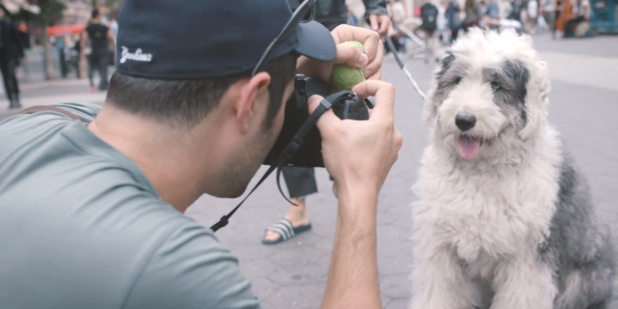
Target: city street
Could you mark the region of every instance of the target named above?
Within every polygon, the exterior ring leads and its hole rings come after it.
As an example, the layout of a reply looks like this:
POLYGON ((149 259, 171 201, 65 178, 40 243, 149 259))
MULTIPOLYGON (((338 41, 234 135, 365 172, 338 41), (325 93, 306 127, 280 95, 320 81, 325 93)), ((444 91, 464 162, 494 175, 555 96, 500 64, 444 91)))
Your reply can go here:
MULTIPOLYGON (((582 40, 552 41, 547 35, 534 38, 544 60, 548 62, 552 83, 550 122, 557 127, 581 170, 588 179, 600 219, 612 227, 614 244, 618 244, 618 37, 602 37, 582 40)), ((283 216, 288 206, 276 187, 275 176, 271 176, 248 200, 235 215, 227 226, 217 233, 220 242, 239 258, 240 267, 253 285, 253 290, 263 301, 265 308, 319 308, 325 287, 335 228, 337 205, 331 189, 332 183, 324 169, 319 169, 316 174, 320 193, 307 197, 307 206, 314 229, 276 246, 263 246, 260 241, 267 226, 283 216)), ((397 161, 380 193, 378 213, 378 258, 383 308, 394 309, 407 308, 410 292, 409 278, 412 256, 410 237, 411 223, 411 203, 416 199, 410 189, 416 178, 422 151, 427 144, 428 128, 421 120, 423 102, 391 57, 387 56, 384 62, 383 79, 394 84, 397 90, 396 112, 396 124, 405 139, 397 161)), ((103 103, 105 93, 88 93, 87 79, 47 82, 39 82, 22 85, 22 102, 26 107, 63 101, 103 103)), ((211 226, 236 205, 240 199, 219 199, 204 195, 186 213, 205 226, 211 226)), ((431 80, 432 65, 413 58, 406 60, 409 70, 425 91, 431 80)), ((7 110, 8 102, 0 97, 0 121, 13 113, 7 110)), ((252 186, 266 169, 262 168, 250 186, 252 186)), ((618 302, 614 302, 612 308, 618 309, 618 302)))

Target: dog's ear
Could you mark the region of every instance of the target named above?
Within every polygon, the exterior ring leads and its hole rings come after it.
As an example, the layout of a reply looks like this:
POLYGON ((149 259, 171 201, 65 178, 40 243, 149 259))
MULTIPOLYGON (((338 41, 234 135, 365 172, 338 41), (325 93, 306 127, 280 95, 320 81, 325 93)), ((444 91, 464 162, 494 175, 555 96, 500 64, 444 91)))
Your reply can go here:
POLYGON ((551 83, 548 74, 547 62, 537 60, 530 67, 531 78, 530 79, 527 86, 527 95, 525 105, 527 117, 527 121, 526 125, 519 133, 520 137, 525 139, 529 137, 534 133, 539 131, 546 123, 547 113, 549 105, 549 93, 551 89, 551 83))
POLYGON ((452 51, 449 50, 441 57, 439 65, 436 66, 433 75, 432 85, 431 86, 427 93, 424 108, 423 119, 430 127, 434 127, 437 117, 438 113, 437 111, 438 107, 435 101, 435 94, 437 90, 438 86, 439 80, 442 79, 452 66, 456 58, 452 51))

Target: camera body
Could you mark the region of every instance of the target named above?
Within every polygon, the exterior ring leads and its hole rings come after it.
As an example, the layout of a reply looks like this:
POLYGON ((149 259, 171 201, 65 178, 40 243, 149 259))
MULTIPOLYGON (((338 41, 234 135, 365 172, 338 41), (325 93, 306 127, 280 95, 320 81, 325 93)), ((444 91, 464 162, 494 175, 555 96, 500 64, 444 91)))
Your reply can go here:
MULTIPOLYGON (((309 117, 308 106, 308 99, 313 95, 319 95, 323 97, 329 96, 332 92, 332 85, 322 80, 302 75, 297 75, 295 79, 295 91, 290 100, 286 102, 284 123, 278 139, 265 160, 263 165, 276 165, 280 155, 309 117)), ((322 156, 322 150, 321 146, 322 142, 317 126, 313 126, 305 136, 302 144, 294 156, 286 162, 286 166, 303 167, 324 167, 324 162, 322 156)), ((350 93, 331 103, 334 113, 341 119, 365 120, 369 119, 369 109, 364 100, 353 93, 349 92, 350 93)))

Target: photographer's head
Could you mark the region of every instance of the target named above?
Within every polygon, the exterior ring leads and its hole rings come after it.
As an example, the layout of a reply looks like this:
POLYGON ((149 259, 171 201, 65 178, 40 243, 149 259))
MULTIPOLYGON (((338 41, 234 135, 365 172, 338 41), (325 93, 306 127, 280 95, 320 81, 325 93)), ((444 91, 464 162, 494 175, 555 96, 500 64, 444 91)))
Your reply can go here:
MULTIPOLYGON (((251 77, 250 72, 210 78, 170 80, 141 78, 117 73, 111 78, 107 99, 107 103, 120 111, 154 122, 169 128, 170 133, 194 135, 209 139, 216 137, 219 143, 211 144, 217 151, 210 149, 202 150, 220 154, 219 158, 213 158, 213 154, 209 154, 209 159, 219 161, 221 170, 216 173, 222 176, 208 188, 203 189, 210 194, 223 197, 235 197, 243 193, 250 179, 257 170, 275 141, 282 126, 284 104, 293 92, 293 81, 297 58, 291 54, 287 54, 270 62, 265 71, 251 77)), ((193 142, 201 143, 199 138, 193 142)))
MULTIPOLYGON (((236 197, 243 193, 248 183, 259 167, 277 138, 283 122, 284 103, 292 94, 297 54, 328 62, 335 57, 336 50, 332 36, 324 27, 314 22, 286 27, 292 16, 287 0, 251 1, 208 1, 192 0, 191 3, 159 0, 126 0, 118 18, 120 25, 117 46, 117 70, 110 82, 106 104, 91 127, 95 133, 127 154, 141 167, 159 191, 172 183, 176 186, 189 186, 194 195, 209 194, 222 197, 236 197), (132 135, 132 142, 138 134, 143 145, 124 143, 122 135, 132 135), (150 155, 144 156, 143 149, 151 149, 150 155), (153 162, 168 162, 164 167, 153 162), (121 132, 117 129, 125 126, 125 131, 121 132), (279 38, 276 44, 272 44, 275 38, 279 38)), ((185 193, 180 197, 170 188, 170 192, 159 192, 164 199, 178 208, 188 206, 196 198, 185 193)))

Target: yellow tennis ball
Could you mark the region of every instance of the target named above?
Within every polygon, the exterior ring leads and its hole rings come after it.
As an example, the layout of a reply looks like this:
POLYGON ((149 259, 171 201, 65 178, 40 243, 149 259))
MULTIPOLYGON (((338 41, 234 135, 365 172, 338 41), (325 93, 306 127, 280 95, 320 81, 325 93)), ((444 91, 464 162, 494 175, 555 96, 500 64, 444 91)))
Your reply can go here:
MULTIPOLYGON (((331 74, 331 81, 336 88, 340 90, 350 90, 356 85, 366 80, 364 75, 363 68, 356 68, 350 67, 344 64, 334 65, 332 76, 331 74)), ((363 43, 356 41, 347 41, 339 44, 340 45, 351 45, 357 48, 363 53, 364 48, 363 43)))

